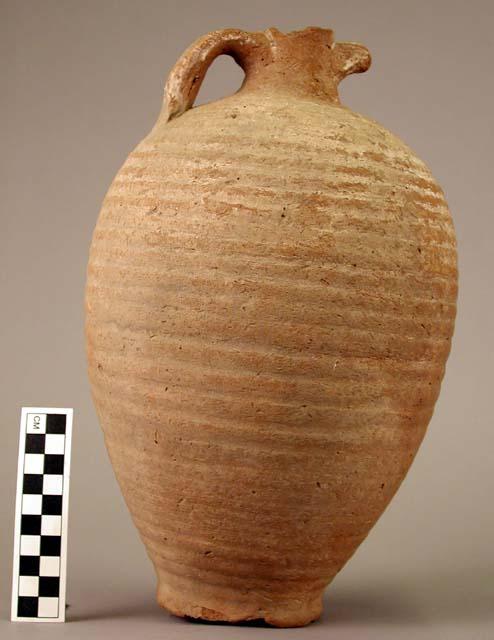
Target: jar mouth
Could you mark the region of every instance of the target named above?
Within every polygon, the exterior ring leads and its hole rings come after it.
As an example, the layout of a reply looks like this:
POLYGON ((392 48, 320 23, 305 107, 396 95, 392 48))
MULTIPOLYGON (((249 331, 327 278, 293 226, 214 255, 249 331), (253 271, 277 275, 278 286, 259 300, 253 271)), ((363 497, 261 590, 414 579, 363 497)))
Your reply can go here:
POLYGON ((304 35, 316 34, 327 37, 333 38, 334 31, 329 28, 309 26, 302 29, 293 30, 288 32, 283 32, 275 27, 271 27, 263 32, 267 35, 287 37, 298 37, 304 35))
POLYGON ((268 38, 272 46, 278 41, 289 40, 311 40, 327 46, 328 45, 332 47, 334 43, 334 33, 332 29, 326 28, 309 26, 303 29, 300 29, 287 32, 283 32, 276 28, 272 27, 264 31, 264 35, 268 38))

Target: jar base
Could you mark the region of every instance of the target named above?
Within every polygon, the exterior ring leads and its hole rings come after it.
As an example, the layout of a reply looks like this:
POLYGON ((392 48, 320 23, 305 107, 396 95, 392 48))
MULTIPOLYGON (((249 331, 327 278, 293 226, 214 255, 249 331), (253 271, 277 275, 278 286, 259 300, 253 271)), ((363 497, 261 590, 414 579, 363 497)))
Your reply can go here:
POLYGON ((260 621, 275 627, 302 627, 315 621, 321 616, 323 591, 316 594, 296 594, 290 593, 290 597, 261 595, 252 590, 236 591, 227 587, 221 587, 188 579, 180 579, 181 585, 173 585, 178 577, 174 576, 171 581, 164 578, 159 579, 157 591, 157 600, 159 605, 176 616, 212 622, 237 623, 260 621))

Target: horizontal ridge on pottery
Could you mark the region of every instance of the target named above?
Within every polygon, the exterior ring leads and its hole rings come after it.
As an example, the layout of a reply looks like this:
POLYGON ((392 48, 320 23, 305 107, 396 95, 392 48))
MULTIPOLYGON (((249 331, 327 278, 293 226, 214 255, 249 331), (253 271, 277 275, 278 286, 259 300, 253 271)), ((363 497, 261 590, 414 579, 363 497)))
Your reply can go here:
POLYGON ((87 346, 93 394, 116 476, 159 578, 158 601, 175 614, 230 621, 261 618, 280 627, 305 624, 320 615, 322 591, 357 548, 399 487, 421 442, 438 395, 453 332, 456 297, 456 246, 450 215, 442 193, 426 166, 399 140, 376 123, 331 101, 247 84, 236 95, 188 111, 169 121, 162 119, 126 161, 107 193, 93 238, 87 281, 87 346))

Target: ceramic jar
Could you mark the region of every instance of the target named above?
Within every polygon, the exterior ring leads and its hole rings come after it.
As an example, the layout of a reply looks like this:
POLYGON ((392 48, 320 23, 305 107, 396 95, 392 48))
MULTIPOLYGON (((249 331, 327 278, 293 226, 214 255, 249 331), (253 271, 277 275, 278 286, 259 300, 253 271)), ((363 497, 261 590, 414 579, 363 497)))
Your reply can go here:
POLYGON ((158 575, 158 602, 176 615, 230 621, 260 619, 277 626, 301 626, 320 616, 323 590, 362 542, 399 487, 422 440, 438 395, 453 331, 457 285, 455 237, 444 194, 423 162, 400 140, 377 123, 339 104, 337 85, 349 73, 365 71, 371 62, 368 51, 360 45, 334 42, 331 30, 311 28, 285 35, 274 28, 260 34, 227 29, 203 36, 186 51, 168 76, 163 110, 154 128, 129 156, 107 192, 93 237, 87 279, 87 350, 93 395, 115 473, 129 509, 158 575), (220 54, 232 55, 245 72, 245 82, 235 95, 191 109, 208 66, 220 54))

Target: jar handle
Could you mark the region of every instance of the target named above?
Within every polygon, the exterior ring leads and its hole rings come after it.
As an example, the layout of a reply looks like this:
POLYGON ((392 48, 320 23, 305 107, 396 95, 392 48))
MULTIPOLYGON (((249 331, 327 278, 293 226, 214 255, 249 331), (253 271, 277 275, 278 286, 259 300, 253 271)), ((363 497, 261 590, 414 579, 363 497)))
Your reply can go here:
POLYGON ((244 71, 247 76, 254 51, 260 48, 268 48, 267 38, 261 33, 251 33, 236 29, 224 29, 211 32, 196 40, 182 55, 171 70, 165 86, 162 116, 166 122, 178 117, 192 107, 206 73, 209 67, 216 57, 225 54, 231 56, 244 71))

